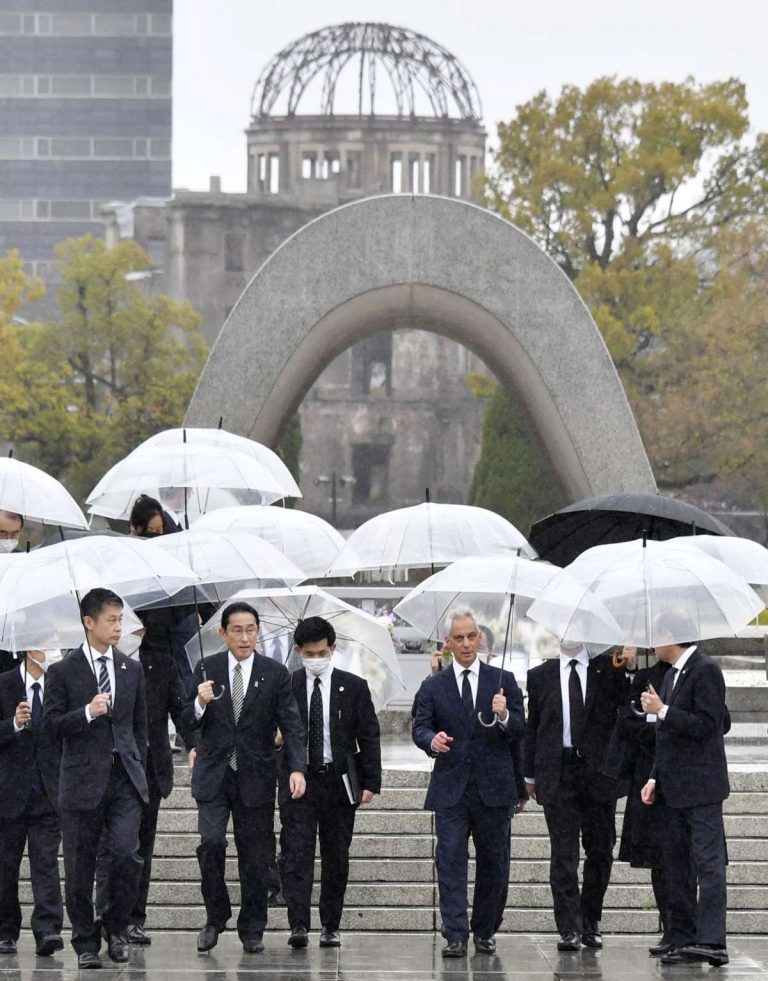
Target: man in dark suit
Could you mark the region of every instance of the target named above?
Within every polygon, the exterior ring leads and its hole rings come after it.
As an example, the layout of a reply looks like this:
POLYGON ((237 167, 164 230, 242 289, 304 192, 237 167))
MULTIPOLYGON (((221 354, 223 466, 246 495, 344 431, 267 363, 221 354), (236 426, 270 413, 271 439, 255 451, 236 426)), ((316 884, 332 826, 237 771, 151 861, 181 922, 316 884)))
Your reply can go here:
POLYGON ((599 927, 604 896, 610 878, 615 840, 615 810, 620 787, 617 781, 601 772, 605 751, 630 685, 626 670, 634 670, 634 659, 630 657, 621 669, 613 668, 610 657, 603 655, 591 658, 584 646, 561 644, 559 657, 548 660, 528 672, 528 711, 524 755, 527 793, 543 807, 550 840, 550 880, 556 925, 559 933, 558 951, 578 951, 582 944, 595 949, 603 946, 599 927), (578 881, 580 838, 583 842, 585 855, 582 890, 578 881))
POLYGON ((714 967, 729 963, 726 945, 726 852, 722 802, 730 795, 723 735, 726 730, 725 682, 719 665, 696 648, 695 642, 678 641, 678 637, 695 637, 695 627, 683 612, 671 611, 658 616, 657 633, 670 639, 655 646, 656 658, 673 666, 666 674, 660 694, 652 688, 641 696, 643 710, 656 716, 655 760, 650 779, 641 792, 644 803, 651 805, 657 799, 663 799, 668 817, 663 840, 664 867, 668 890, 669 936, 673 948, 661 957, 662 964, 677 964, 704 960, 714 967))
MULTIPOLYGON (((18 539, 24 524, 23 515, 0 509, 0 554, 7 554, 18 550, 18 539)), ((0 650, 0 674, 14 669, 20 662, 18 657, 11 651, 0 650)))
POLYGON ((109 589, 96 588, 82 598, 81 613, 86 632, 87 643, 50 669, 47 678, 48 689, 42 724, 62 746, 59 798, 62 821, 66 908, 72 927, 72 942, 81 969, 102 967, 99 956, 100 938, 95 923, 92 897, 97 853, 102 829, 106 828, 110 854, 110 900, 102 922, 108 936, 108 953, 113 962, 126 962, 131 952, 126 934, 130 914, 136 897, 143 863, 138 854, 138 837, 143 803, 149 801, 146 777, 147 725, 144 675, 139 664, 124 656, 115 646, 122 634, 122 599, 109 589))
POLYGON ((241 905, 237 929, 245 953, 260 953, 264 948, 262 937, 267 922, 268 872, 274 837, 273 826, 277 766, 275 740, 277 726, 282 732, 288 769, 290 794, 298 799, 305 791, 306 754, 303 729, 287 669, 255 651, 259 628, 258 612, 246 603, 235 602, 222 611, 220 634, 227 649, 205 660, 205 676, 202 662, 195 667, 196 696, 184 711, 186 726, 198 730, 191 789, 198 806, 198 828, 201 839, 197 852, 201 873, 201 889, 206 909, 206 922, 197 939, 198 952, 212 950, 232 913, 225 877, 226 835, 228 820, 232 818, 241 890, 241 905))
POLYGON ((444 957, 466 957, 470 927, 477 953, 492 954, 509 875, 509 821, 512 810, 519 800, 510 745, 523 734, 524 716, 521 693, 512 674, 504 671, 499 684, 499 672, 477 660, 480 635, 476 619, 471 610, 454 610, 447 616, 445 645, 453 654, 453 665, 423 681, 414 702, 413 739, 416 745, 435 760, 424 808, 434 810, 437 836, 436 860, 443 936, 448 941, 442 952, 444 957), (471 833, 476 851, 476 874, 471 922, 467 916, 468 841, 471 833), (487 723, 497 719, 489 728, 481 724, 478 712, 487 723))
POLYGON ((58 862, 61 828, 58 812, 59 748, 41 727, 45 690, 45 672, 59 652, 27 651, 26 668, 22 663, 15 671, 0 675, 0 800, 3 806, 0 821, 0 953, 15 954, 22 919, 18 893, 19 874, 24 848, 27 842, 34 904, 31 921, 38 956, 48 956, 64 947, 61 937, 63 914, 58 862))
MULTIPOLYGON (((143 862, 137 896, 130 914, 126 935, 131 944, 143 946, 151 944, 151 936, 144 928, 159 810, 161 801, 170 795, 174 783, 173 758, 169 739, 168 722, 169 716, 188 749, 195 743, 183 722, 183 714, 188 698, 183 688, 175 662, 169 648, 150 626, 142 639, 138 657, 144 673, 146 692, 148 731, 148 742, 146 770, 149 800, 143 807, 139 835, 139 855, 143 862)), ((97 869, 97 909, 102 916, 108 905, 109 873, 108 863, 103 861, 107 856, 106 842, 102 842, 97 869)), ((141 613, 142 619, 147 618, 151 622, 151 617, 141 613)))
POLYGON ((288 942, 292 947, 307 947, 316 841, 319 835, 321 862, 321 887, 319 903, 321 926, 320 947, 340 946, 339 929, 349 870, 349 853, 358 803, 369 804, 381 787, 380 727, 366 681, 331 665, 336 639, 334 628, 324 618, 312 617, 298 623, 293 638, 304 665, 292 675, 293 690, 308 737, 305 743, 307 765, 306 794, 298 800, 291 797, 285 766, 281 766, 279 788, 283 890, 291 933, 288 942))

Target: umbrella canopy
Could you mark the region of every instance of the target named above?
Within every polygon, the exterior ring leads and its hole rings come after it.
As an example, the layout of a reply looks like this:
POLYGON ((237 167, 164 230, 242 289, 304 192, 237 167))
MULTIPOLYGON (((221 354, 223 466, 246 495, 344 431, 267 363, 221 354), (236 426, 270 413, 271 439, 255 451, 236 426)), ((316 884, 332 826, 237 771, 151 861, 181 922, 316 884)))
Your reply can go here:
POLYGON ((326 521, 310 513, 282 507, 243 506, 218 509, 207 513, 194 523, 193 530, 223 531, 232 533, 244 531, 259 535, 302 568, 308 577, 319 577, 324 575, 329 565, 336 557, 344 545, 344 538, 326 521))
MULTIPOLYGON (((306 579, 306 574, 281 552, 262 538, 249 532, 224 532, 206 529, 192 530, 157 537, 152 543, 153 547, 191 568, 197 576, 197 583, 204 585, 196 598, 219 602, 244 588, 270 585, 294 585, 306 579)), ((177 605, 179 601, 190 602, 189 589, 173 598, 173 604, 177 605)), ((168 605, 167 600, 162 600, 156 605, 168 605)))
POLYGON ((50 525, 75 528, 88 528, 88 522, 78 505, 61 483, 40 469, 9 457, 0 458, 0 509, 20 514, 27 520, 37 521, 50 525))
POLYGON ((233 503, 232 493, 256 494, 262 503, 269 503, 291 494, 295 483, 291 480, 290 486, 276 478, 256 459, 230 447, 178 442, 168 445, 142 445, 112 467, 97 484, 87 499, 90 512, 115 519, 128 519, 135 498, 149 489, 177 488, 186 491, 187 509, 191 496, 198 511, 210 509, 224 501, 228 506, 233 503))
POLYGON ((70 646, 63 639, 65 630, 77 630, 82 640, 78 599, 95 587, 109 587, 133 606, 141 607, 169 597, 198 580, 190 568, 148 542, 135 538, 92 536, 72 541, 66 541, 25 554, 14 554, 0 557, 0 648, 8 649, 13 645, 17 649, 39 646, 70 646), (60 639, 60 643, 52 643, 55 630, 60 639))
MULTIPOLYGON (((230 602, 241 601, 248 602, 258 610, 260 622, 260 638, 263 651, 270 656, 275 640, 279 641, 283 659, 293 649, 293 635, 298 621, 313 616, 321 616, 332 624, 337 636, 337 645, 333 657, 334 666, 351 672, 367 680, 376 709, 381 709, 393 697, 403 692, 405 688, 389 628, 372 616, 314 586, 300 586, 293 589, 244 590, 232 596, 230 602)), ((221 622, 221 609, 202 628, 202 652, 205 657, 223 649, 222 641, 218 633, 221 622)), ((186 645, 192 667, 200 659, 200 645, 195 637, 186 645)))
POLYGON ((542 590, 561 570, 557 567, 510 555, 494 557, 470 557, 458 560, 417 586, 396 605, 394 612, 422 632, 424 636, 438 640, 443 638, 446 615, 454 608, 469 607, 477 614, 478 620, 489 627, 495 635, 504 635, 510 611, 510 603, 515 602, 515 615, 522 616, 529 604, 525 601, 535 598, 542 590))
POLYGON ((763 602, 744 580, 721 562, 701 552, 680 548, 665 542, 634 541, 594 547, 588 550, 548 584, 530 607, 527 615, 564 640, 649 648, 659 645, 735 635, 764 608, 763 602))
POLYGON ((670 544, 703 552, 722 562, 752 585, 768 585, 768 549, 753 540, 740 537, 717 537, 710 535, 687 536, 670 540, 670 544))
POLYGON ((575 503, 535 523, 531 529, 530 542, 542 559, 565 567, 587 549, 597 545, 628 541, 643 538, 660 541, 683 535, 701 534, 730 535, 734 534, 725 524, 701 509, 684 501, 659 495, 639 493, 608 495, 586 499, 575 503))
POLYGON ((499 515, 486 509, 465 505, 425 503, 415 506, 386 512, 364 523, 347 540, 344 547, 327 571, 328 576, 351 575, 358 571, 443 566, 470 555, 505 556, 518 552, 533 558, 535 553, 519 530, 499 515))

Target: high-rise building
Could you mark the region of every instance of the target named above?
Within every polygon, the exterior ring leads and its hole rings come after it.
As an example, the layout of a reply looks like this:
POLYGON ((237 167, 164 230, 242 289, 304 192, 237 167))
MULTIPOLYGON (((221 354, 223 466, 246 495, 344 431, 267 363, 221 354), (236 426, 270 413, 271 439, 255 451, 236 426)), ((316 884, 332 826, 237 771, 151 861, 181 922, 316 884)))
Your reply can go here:
POLYGON ((0 0, 0 254, 17 247, 32 271, 51 284, 57 280, 52 246, 68 237, 91 233, 102 236, 104 227, 98 210, 105 202, 141 196, 166 197, 171 193, 172 51, 172 0, 0 0))

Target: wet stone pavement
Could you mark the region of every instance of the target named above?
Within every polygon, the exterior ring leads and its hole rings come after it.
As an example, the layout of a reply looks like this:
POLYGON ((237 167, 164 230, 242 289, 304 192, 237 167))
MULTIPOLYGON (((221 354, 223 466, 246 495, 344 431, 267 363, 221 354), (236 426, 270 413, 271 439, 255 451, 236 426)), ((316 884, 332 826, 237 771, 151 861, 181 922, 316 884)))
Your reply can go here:
POLYGON ((440 952, 444 942, 437 936, 422 934, 344 934, 342 948, 319 950, 315 933, 307 950, 289 950, 283 932, 265 935, 266 950, 260 955, 245 955, 234 932, 223 933, 218 946, 210 954, 197 955, 194 933, 156 933, 151 948, 134 948, 128 965, 112 965, 103 953, 104 967, 98 974, 77 971, 75 954, 70 948, 51 958, 36 958, 31 934, 23 933, 17 955, 0 959, 0 981, 62 981, 89 975, 99 981, 141 981, 152 978, 172 981, 175 977, 200 981, 327 981, 381 981, 401 978, 405 981, 479 981, 573 979, 688 981, 692 979, 768 979, 768 937, 734 937, 729 941, 730 965, 717 969, 704 965, 665 967, 647 955, 647 946, 657 938, 613 935, 606 938, 604 951, 557 954, 554 935, 500 936, 496 957, 471 955, 465 960, 443 961, 440 952))

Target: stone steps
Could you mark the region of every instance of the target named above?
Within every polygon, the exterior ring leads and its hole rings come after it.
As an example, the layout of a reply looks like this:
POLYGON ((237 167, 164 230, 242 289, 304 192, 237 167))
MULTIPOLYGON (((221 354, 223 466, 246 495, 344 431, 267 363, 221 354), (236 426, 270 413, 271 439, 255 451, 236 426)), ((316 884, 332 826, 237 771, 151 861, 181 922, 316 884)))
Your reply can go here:
MULTIPOLYGON (((374 806, 359 809, 351 853, 350 880, 342 929, 370 931, 432 931, 439 927, 434 864, 433 815, 422 808, 429 773, 423 770, 385 770, 383 793, 375 798, 374 806)), ((724 805, 729 854, 729 933, 768 933, 768 773, 744 769, 731 773, 732 795, 724 805)), ((176 767, 176 788, 161 809, 147 925, 155 930, 197 930, 204 921, 195 849, 198 843, 196 809, 189 792, 189 770, 176 767)), ((550 932, 554 929, 548 880, 549 844, 542 810, 533 803, 512 821, 512 857, 508 906, 502 932, 550 932)), ((607 932, 656 933, 657 923, 649 872, 615 863, 601 927, 607 932)), ((230 842, 227 877, 234 905, 240 900, 234 847, 230 842)), ((25 858, 20 891, 27 925, 32 897, 25 858)), ((285 908, 270 909, 270 930, 287 931, 285 908)), ((620 802, 616 828, 620 831, 624 801, 620 802)), ((474 863, 470 861, 470 881, 474 880, 474 863)), ((275 813, 275 830, 279 831, 279 813, 275 813)))

